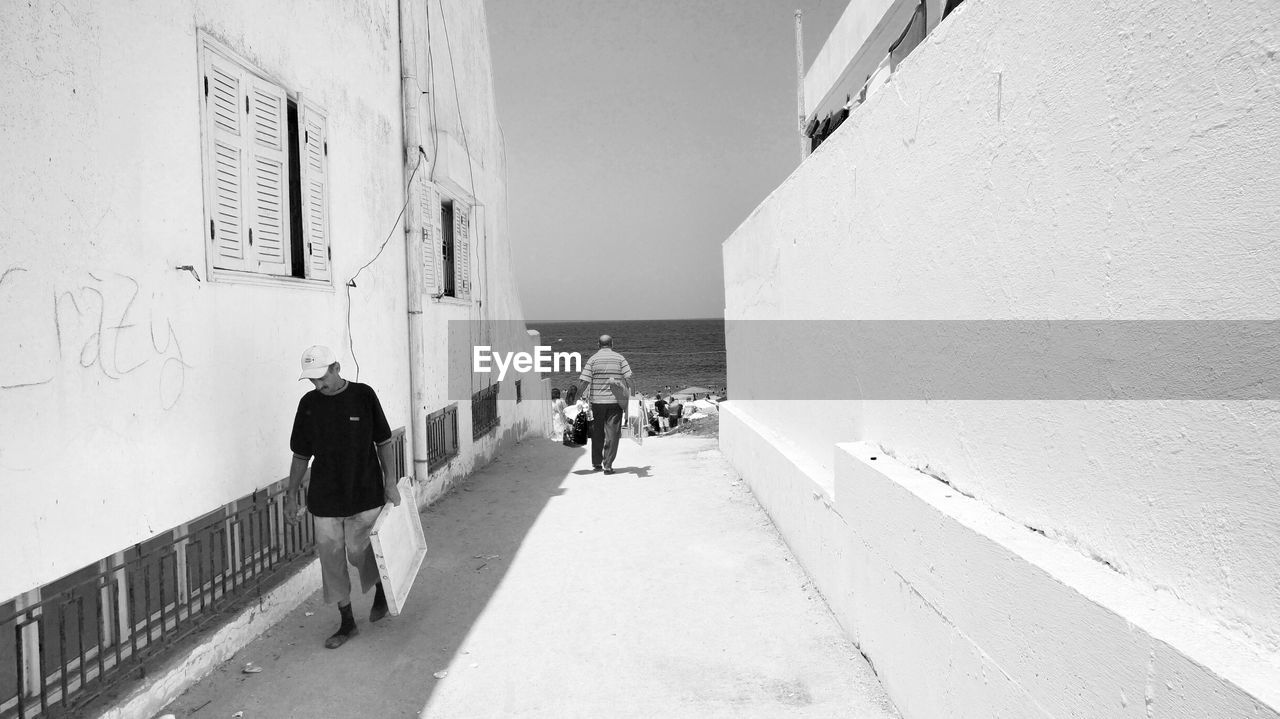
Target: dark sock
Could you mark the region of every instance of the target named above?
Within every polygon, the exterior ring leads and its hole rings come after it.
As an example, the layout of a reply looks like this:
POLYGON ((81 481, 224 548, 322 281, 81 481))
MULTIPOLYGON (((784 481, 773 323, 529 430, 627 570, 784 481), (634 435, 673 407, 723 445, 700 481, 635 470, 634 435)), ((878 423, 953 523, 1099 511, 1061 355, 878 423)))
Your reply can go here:
POLYGON ((326 648, 338 648, 349 638, 358 633, 358 630, 354 618, 351 605, 339 606, 341 618, 341 624, 338 630, 326 640, 325 644, 326 648))

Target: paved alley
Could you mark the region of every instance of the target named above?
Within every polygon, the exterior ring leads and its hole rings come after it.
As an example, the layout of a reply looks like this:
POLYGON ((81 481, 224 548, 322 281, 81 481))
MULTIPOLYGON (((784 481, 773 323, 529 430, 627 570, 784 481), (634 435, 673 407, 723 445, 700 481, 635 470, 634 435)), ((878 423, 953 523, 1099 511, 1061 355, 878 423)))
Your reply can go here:
POLYGON ((621 447, 615 476, 591 473, 586 448, 569 448, 548 440, 528 441, 508 452, 423 513, 429 551, 404 614, 371 625, 366 621, 371 594, 354 601, 361 633, 338 651, 321 646, 337 624, 337 612, 314 594, 279 624, 165 709, 179 717, 264 719, 379 717, 897 717, 868 665, 844 635, 744 484, 735 477, 712 438, 665 438, 621 447), (262 667, 260 674, 241 673, 245 661, 262 667))

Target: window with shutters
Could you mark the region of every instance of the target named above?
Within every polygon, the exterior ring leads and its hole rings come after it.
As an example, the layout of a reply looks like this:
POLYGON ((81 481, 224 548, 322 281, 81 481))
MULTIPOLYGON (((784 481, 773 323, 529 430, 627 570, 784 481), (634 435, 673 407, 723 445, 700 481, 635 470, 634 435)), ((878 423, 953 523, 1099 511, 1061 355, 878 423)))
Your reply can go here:
POLYGON ((445 298, 469 302, 472 298, 471 254, 474 246, 472 234, 472 217, 476 207, 460 199, 443 194, 438 185, 424 180, 420 189, 424 250, 422 254, 424 292, 438 299, 445 298))
POLYGON ((292 95, 220 43, 202 33, 200 39, 202 128, 204 149, 205 235, 209 274, 214 280, 298 282, 330 286, 329 195, 327 124, 325 112, 296 93, 292 95))

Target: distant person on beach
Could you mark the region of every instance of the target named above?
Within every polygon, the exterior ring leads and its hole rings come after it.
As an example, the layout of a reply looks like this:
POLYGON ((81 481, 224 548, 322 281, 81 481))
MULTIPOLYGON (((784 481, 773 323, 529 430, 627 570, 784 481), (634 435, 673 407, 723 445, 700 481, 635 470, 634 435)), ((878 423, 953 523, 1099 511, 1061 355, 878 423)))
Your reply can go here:
POLYGON ((655 394, 655 399, 654 406, 656 412, 659 432, 665 432, 670 430, 669 414, 667 401, 663 399, 660 394, 655 394))
POLYGON ((585 362, 576 387, 582 389, 584 398, 590 401, 592 419, 591 428, 591 454, 593 469, 598 470, 603 469, 605 474, 612 474, 621 435, 622 421, 628 398, 632 392, 633 378, 631 369, 625 357, 613 350, 613 340, 607 333, 598 339, 599 349, 585 362))
POLYGON ((590 406, 585 399, 578 397, 578 389, 576 385, 568 388, 566 395, 566 405, 573 408, 574 414, 566 429, 564 437, 564 444, 571 446, 581 446, 587 443, 590 433, 590 406))
POLYGON ((551 392, 552 430, 552 439, 562 439, 567 425, 567 419, 565 415, 566 403, 561 397, 559 388, 553 388, 551 392))
POLYGON ((669 399, 668 407, 669 421, 672 429, 677 428, 682 420, 684 406, 681 400, 673 397, 669 399))
POLYGON ((285 518, 290 524, 299 521, 296 495, 313 456, 314 460, 305 503, 314 518, 316 552, 319 557, 325 603, 337 603, 341 618, 340 628, 324 642, 327 648, 336 649, 358 633, 351 607, 348 562, 357 566, 364 593, 376 587, 368 621, 377 622, 388 614, 388 605, 370 542, 370 531, 385 503, 400 505, 391 430, 373 388, 343 379, 335 353, 328 347, 316 345, 303 352, 301 379, 309 379, 315 388, 300 398, 289 443, 293 454, 284 506, 285 518))

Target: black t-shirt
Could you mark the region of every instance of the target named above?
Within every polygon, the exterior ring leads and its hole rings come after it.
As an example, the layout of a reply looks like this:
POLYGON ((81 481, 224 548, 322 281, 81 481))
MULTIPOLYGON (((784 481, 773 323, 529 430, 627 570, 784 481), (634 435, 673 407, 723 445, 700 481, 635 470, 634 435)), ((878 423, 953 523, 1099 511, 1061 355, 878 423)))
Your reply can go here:
POLYGON ((655 400, 655 408, 658 416, 663 417, 668 417, 668 406, 666 401, 661 399, 655 400))
POLYGON ((290 440, 291 451, 300 456, 314 457, 307 497, 307 506, 313 515, 324 517, 345 517, 382 506, 385 502, 382 474, 375 446, 390 439, 391 431, 374 390, 361 383, 349 382, 344 390, 334 395, 325 395, 317 390, 310 391, 300 399, 290 440))

